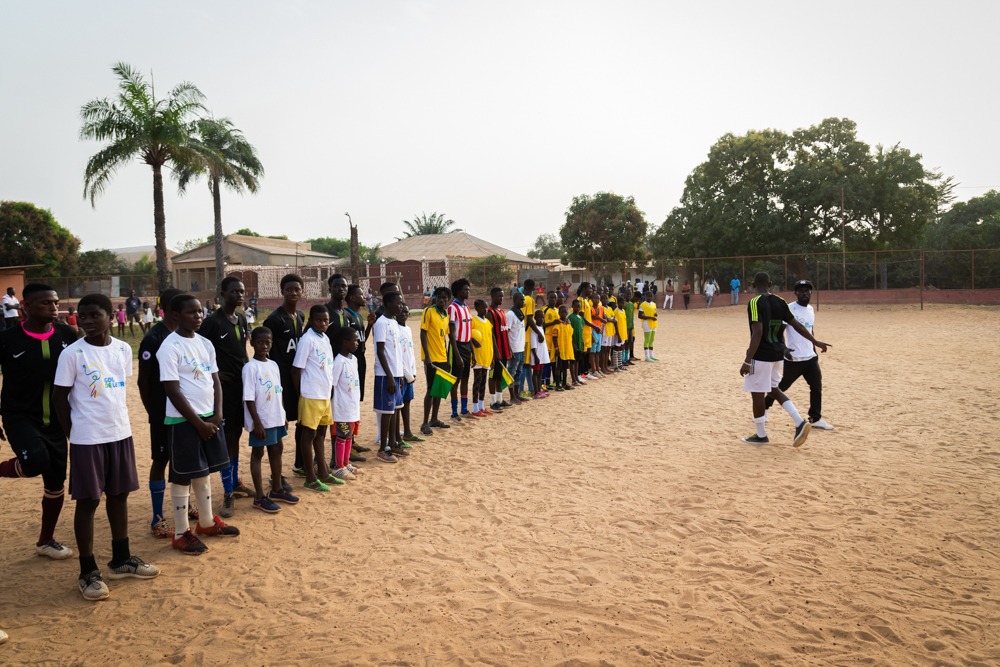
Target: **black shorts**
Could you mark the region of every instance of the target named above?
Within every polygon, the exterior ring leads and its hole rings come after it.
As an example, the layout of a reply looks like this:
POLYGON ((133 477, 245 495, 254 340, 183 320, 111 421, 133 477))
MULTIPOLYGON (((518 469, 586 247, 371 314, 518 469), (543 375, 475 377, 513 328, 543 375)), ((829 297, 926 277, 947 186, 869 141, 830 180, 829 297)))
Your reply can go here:
POLYGON ((22 472, 29 477, 42 476, 45 489, 56 491, 64 486, 67 476, 68 443, 60 426, 39 427, 23 417, 4 418, 3 425, 9 444, 19 460, 22 472))
POLYGON ((170 455, 169 480, 172 483, 181 483, 208 476, 212 473, 229 466, 230 462, 223 429, 220 429, 212 438, 202 441, 195 427, 186 421, 181 423, 167 426, 170 455))
POLYGON ((242 430, 244 423, 243 389, 242 383, 229 383, 222 385, 222 412, 226 430, 242 430))
POLYGON ((286 415, 286 421, 298 421, 298 407, 299 395, 295 388, 291 375, 291 372, 283 366, 279 368, 282 387, 282 402, 286 415))
POLYGON ((102 493, 112 496, 136 491, 139 487, 137 474, 133 439, 131 437, 115 442, 91 445, 70 445, 70 456, 71 462, 69 491, 73 500, 100 500, 102 493))
POLYGON ((359 394, 359 400, 364 402, 365 392, 365 386, 366 370, 367 364, 363 349, 359 349, 360 354, 356 352, 355 355, 358 365, 358 372, 360 389, 359 394))
POLYGON ((467 379, 470 373, 472 352, 472 346, 471 342, 457 342, 456 345, 462 360, 463 365, 462 370, 458 377, 461 379, 467 379))
POLYGON ((159 423, 149 423, 150 440, 151 450, 150 448, 151 460, 154 462, 164 464, 168 463, 170 458, 170 452, 168 444, 168 428, 162 421, 159 423))

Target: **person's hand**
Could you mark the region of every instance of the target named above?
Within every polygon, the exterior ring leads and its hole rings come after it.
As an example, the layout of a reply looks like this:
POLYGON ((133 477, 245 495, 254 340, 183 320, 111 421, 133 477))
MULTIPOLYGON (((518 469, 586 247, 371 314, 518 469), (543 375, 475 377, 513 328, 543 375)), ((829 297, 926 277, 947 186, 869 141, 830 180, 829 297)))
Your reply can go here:
POLYGON ((472 341, 473 346, 478 349, 479 348, 481 348, 481 343, 477 340, 473 338, 472 341))
POLYGON ((219 413, 214 414, 205 421, 207 421, 215 426, 216 430, 221 429, 221 425, 223 420, 223 414, 219 413))
POLYGON ((750 362, 743 362, 740 368, 740 373, 741 377, 745 376, 751 372, 752 366, 750 362))
POLYGON ((201 440, 206 441, 215 436, 219 430, 218 426, 209 421, 200 421, 195 424, 195 427, 201 440))
POLYGON ((367 319, 368 324, 373 324, 377 321, 377 317, 374 312, 369 312, 367 319))
POLYGON ((831 344, 817 340, 814 345, 818 348, 820 348, 823 353, 827 353, 827 348, 832 346, 831 344))
POLYGON ((386 375, 386 390, 388 394, 394 394, 396 391, 396 385, 395 381, 393 377, 386 375))
POLYGON ((254 420, 252 433, 255 437, 260 440, 265 440, 266 436, 266 432, 264 428, 259 420, 254 420))

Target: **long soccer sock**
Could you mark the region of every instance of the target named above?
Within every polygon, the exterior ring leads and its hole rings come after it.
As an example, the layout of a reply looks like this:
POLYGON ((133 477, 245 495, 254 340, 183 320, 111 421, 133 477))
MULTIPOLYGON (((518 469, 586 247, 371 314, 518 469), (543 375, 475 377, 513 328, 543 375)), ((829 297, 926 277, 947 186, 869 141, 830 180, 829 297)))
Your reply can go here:
POLYGON ((19 461, 16 457, 0 463, 0 477, 13 478, 19 478, 24 476, 19 465, 19 461))
POLYGON ((753 420, 755 427, 757 436, 762 438, 766 437, 766 426, 767 416, 761 417, 755 417, 753 420))
MULTIPOLYGON (((224 491, 226 493, 232 493, 234 488, 233 470, 230 462, 230 465, 221 469, 220 474, 224 491)), ((199 507, 203 506, 199 502, 199 507)))
POLYGON ((208 528, 214 525, 214 513, 212 502, 210 477, 203 477, 191 481, 191 488, 194 494, 199 510, 199 517, 198 522, 204 528, 208 528))
POLYGON ((64 501, 65 493, 64 488, 62 486, 57 490, 44 489, 42 503, 42 522, 40 534, 37 546, 41 546, 47 543, 53 539, 55 527, 58 521, 64 501))
POLYGON ((782 402, 782 406, 792 419, 796 427, 800 424, 803 420, 793 403, 790 399, 783 403, 782 402))
POLYGON ((456 398, 451 398, 452 415, 457 415, 458 413, 458 399, 456 398))
POLYGON ((239 473, 239 455, 237 454, 231 458, 230 468, 231 468, 234 487, 239 485, 240 480, 239 473))
POLYGON ((347 467, 350 451, 350 440, 339 437, 335 439, 334 445, 336 469, 347 467))
POLYGON ((188 514, 190 495, 190 487, 185 485, 170 483, 170 491, 174 521, 175 531, 174 529, 175 537, 181 537, 189 528, 189 523, 188 514))
POLYGON ((149 480, 149 487, 152 504, 152 508, 153 514, 151 524, 155 524, 159 521, 163 519, 163 503, 165 492, 166 484, 165 480, 149 480))
POLYGON ((469 400, 467 395, 463 395, 461 398, 461 409, 463 414, 468 412, 468 404, 469 400))

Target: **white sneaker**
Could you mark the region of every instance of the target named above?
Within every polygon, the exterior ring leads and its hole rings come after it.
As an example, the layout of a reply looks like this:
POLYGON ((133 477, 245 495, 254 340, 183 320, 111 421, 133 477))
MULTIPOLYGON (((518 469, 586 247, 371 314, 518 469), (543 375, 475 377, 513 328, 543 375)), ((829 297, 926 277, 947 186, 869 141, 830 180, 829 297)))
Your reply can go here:
POLYGON ((53 539, 41 546, 36 546, 36 555, 45 556, 57 560, 61 560, 69 558, 73 556, 73 551, 69 548, 65 546, 53 539))
POLYGON ((363 472, 361 469, 349 463, 346 467, 349 472, 353 474, 359 474, 363 472))
POLYGON ((812 423, 812 427, 817 429, 824 430, 833 430, 834 428, 833 426, 823 419, 821 419, 812 423))
POLYGON ((150 579, 159 575, 160 571, 158 567, 147 563, 133 554, 130 558, 121 565, 116 567, 109 567, 109 579, 115 580, 127 578, 150 579))
POLYGON ((0 645, 4 644, 8 640, 8 636, 7 633, 2 630, 0 630, 0 645))
POLYGON ((595 380, 599 379, 597 376, 592 373, 588 373, 590 374, 587 374, 586 379, 591 380, 595 380))
POLYGON ((79 590, 85 599, 91 601, 98 601, 106 599, 110 596, 110 590, 102 578, 100 571, 96 570, 83 577, 78 580, 79 590))
POLYGON ((352 480, 356 479, 353 473, 346 468, 341 468, 333 471, 333 476, 344 480, 352 480))

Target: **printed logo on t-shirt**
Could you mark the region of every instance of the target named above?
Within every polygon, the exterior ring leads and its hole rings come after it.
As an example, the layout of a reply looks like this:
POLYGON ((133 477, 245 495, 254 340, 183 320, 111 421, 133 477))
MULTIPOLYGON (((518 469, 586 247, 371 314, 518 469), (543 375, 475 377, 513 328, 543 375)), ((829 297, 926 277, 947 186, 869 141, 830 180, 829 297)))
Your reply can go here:
POLYGON ((273 396, 282 393, 282 386, 275 384, 269 373, 267 375, 260 377, 258 381, 265 391, 266 401, 270 402, 273 396))
POLYGON ((325 366, 328 359, 326 352, 317 348, 316 352, 320 370, 325 370, 325 366))
POLYGON ((210 372, 211 366, 208 364, 201 363, 196 357, 189 357, 186 353, 183 357, 184 362, 191 368, 192 378, 195 382, 203 380, 205 372, 210 372))
POLYGON ((105 375, 103 366, 99 361, 88 364, 82 364, 83 373, 90 379, 89 393, 92 398, 96 398, 100 396, 102 389, 107 389, 124 388, 126 383, 105 375))

